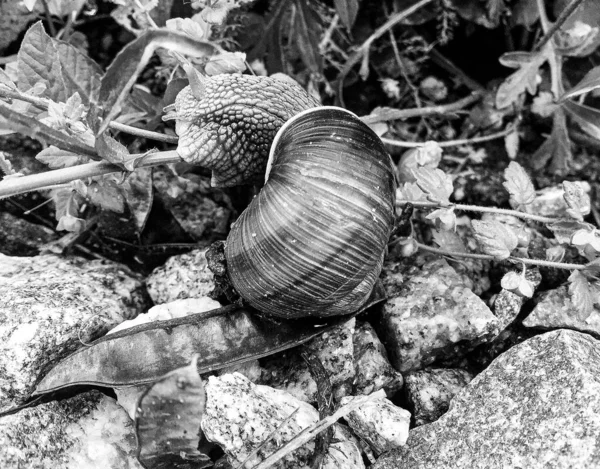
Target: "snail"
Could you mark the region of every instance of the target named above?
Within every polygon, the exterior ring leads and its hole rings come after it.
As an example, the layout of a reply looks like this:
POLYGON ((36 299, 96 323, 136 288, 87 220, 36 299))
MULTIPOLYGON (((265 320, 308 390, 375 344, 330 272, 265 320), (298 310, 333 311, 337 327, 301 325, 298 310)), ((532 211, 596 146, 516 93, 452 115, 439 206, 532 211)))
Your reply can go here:
POLYGON ((377 135, 354 114, 341 108, 317 106, 312 98, 297 85, 274 79, 267 81, 258 77, 222 75, 216 87, 212 82, 203 85, 206 92, 221 86, 221 96, 235 102, 231 111, 222 102, 203 104, 200 112, 182 104, 189 102, 191 90, 185 88, 177 99, 173 116, 178 117, 177 132, 180 137, 179 154, 189 161, 210 160, 214 183, 228 185, 246 178, 255 179, 256 168, 265 168, 265 185, 232 226, 225 245, 225 256, 229 278, 234 288, 249 305, 266 314, 288 318, 321 317, 354 313, 366 302, 382 269, 387 244, 394 224, 395 178, 392 160, 377 135), (193 140, 203 128, 217 129, 218 137, 201 135, 201 143, 210 142, 208 152, 193 140), (255 139, 238 131, 254 126, 255 139), (251 102, 261 101, 260 109, 244 108, 251 102), (241 153, 225 157, 228 150, 236 146, 241 153), (230 128, 235 133, 235 142, 228 146, 226 139, 231 137, 230 128), (256 84, 276 85, 267 92, 256 84), (270 146, 268 161, 263 156, 266 143, 270 146), (243 86, 247 78, 252 91, 247 94, 243 86), (236 94, 232 95, 226 90, 227 86, 235 86, 236 94), (202 123, 189 117, 202 114, 202 123), (212 158, 216 152, 227 162, 212 158), (226 148, 217 150, 215 139, 226 148), (259 99, 269 93, 270 99, 259 99), (272 127, 280 127, 275 135, 272 127), (245 174, 235 174, 236 168, 245 174))

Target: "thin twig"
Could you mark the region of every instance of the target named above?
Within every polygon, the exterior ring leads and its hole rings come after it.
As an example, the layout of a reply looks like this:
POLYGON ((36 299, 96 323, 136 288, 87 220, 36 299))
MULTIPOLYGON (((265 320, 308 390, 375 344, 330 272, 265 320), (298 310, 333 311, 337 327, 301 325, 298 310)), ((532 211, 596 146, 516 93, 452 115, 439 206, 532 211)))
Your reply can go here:
MULTIPOLYGON (((535 259, 523 258, 510 256, 501 260, 504 260, 512 263, 555 268, 570 270, 585 270, 587 266, 583 264, 564 263, 535 259)), ((470 258, 482 260, 499 260, 491 255, 457 252, 440 249, 417 242, 417 247, 422 250, 445 256, 455 257, 470 258)))
MULTIPOLYGON (((441 147, 447 147, 480 143, 504 137, 514 131, 514 128, 508 127, 507 129, 490 135, 465 139, 451 140, 437 143, 441 147)), ((414 148, 423 146, 425 142, 407 142, 381 137, 382 142, 391 146, 407 148, 414 148)))
POLYGON ((421 0, 403 11, 393 15, 388 21, 371 34, 348 60, 340 72, 338 79, 338 90, 337 97, 343 107, 344 107, 343 94, 343 83, 347 75, 353 67, 355 65, 360 61, 365 53, 368 53, 370 47, 373 42, 380 37, 397 24, 434 0, 421 0))
POLYGON ((370 400, 384 398, 386 393, 382 389, 367 396, 362 396, 358 397, 346 405, 342 407, 330 416, 317 422, 311 426, 306 428, 281 448, 253 468, 254 469, 267 469, 283 458, 288 454, 299 448, 314 438, 318 434, 334 424, 340 419, 344 417, 355 409, 363 405, 370 400))
POLYGON ((417 108, 405 109, 383 109, 374 114, 361 117, 361 120, 367 124, 395 120, 402 120, 410 118, 427 116, 432 115, 442 115, 458 111, 480 100, 483 95, 483 91, 477 91, 468 96, 451 103, 440 105, 417 108))
POLYGON ((42 0, 42 2, 44 10, 50 33, 51 38, 56 38, 57 34, 57 32, 53 22, 47 0, 42 0))
MULTIPOLYGON (((493 213, 497 214, 510 215, 520 219, 529 220, 541 223, 551 224, 563 221, 563 219, 558 218, 546 217, 508 209, 504 209, 493 207, 486 207, 473 205, 459 204, 450 204, 450 206, 456 210, 486 213, 493 213)), ((409 203, 416 208, 439 208, 439 204, 434 202, 405 200, 401 199, 396 202, 396 207, 402 207, 406 204, 409 203)))
MULTIPOLYGON (((545 31, 544 35, 538 42, 534 48, 534 51, 539 51, 553 36, 563 25, 566 21, 572 14, 582 2, 584 0, 573 0, 561 13, 553 25, 549 27, 545 31)), ((541 24, 544 26, 544 23, 541 24)))

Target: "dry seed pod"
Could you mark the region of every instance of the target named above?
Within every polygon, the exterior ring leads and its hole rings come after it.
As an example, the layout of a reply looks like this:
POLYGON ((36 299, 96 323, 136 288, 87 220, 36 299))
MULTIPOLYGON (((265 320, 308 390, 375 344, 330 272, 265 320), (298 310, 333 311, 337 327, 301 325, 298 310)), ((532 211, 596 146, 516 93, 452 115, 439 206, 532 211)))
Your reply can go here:
POLYGON ((360 308, 367 299, 381 271, 385 252, 394 221, 395 182, 392 161, 376 134, 352 113, 341 108, 321 107, 302 112, 288 121, 278 132, 271 149, 265 186, 234 224, 228 237, 225 252, 230 279, 238 292, 252 307, 269 314, 290 318, 349 314, 360 308))
POLYGON ((216 187, 227 187, 262 180, 272 140, 280 127, 296 113, 321 105, 298 84, 290 78, 286 80, 276 78, 245 75, 224 74, 208 77, 196 73, 190 80, 195 86, 188 86, 179 93, 173 105, 167 106, 164 120, 176 119, 176 132, 179 137, 177 151, 183 160, 212 170, 212 185, 216 187))

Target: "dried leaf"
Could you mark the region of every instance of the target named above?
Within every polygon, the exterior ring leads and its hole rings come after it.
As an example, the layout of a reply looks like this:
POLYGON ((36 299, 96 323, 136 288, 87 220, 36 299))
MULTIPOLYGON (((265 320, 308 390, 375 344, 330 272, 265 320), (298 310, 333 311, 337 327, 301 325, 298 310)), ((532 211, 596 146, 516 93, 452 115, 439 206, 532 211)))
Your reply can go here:
POLYGON ((572 98, 599 88, 600 88, 600 66, 596 66, 589 71, 580 82, 568 91, 562 95, 561 100, 562 101, 572 98))
POLYGON ((510 199, 509 201, 512 208, 517 209, 522 209, 523 206, 530 204, 534 201, 536 196, 534 187, 529 176, 522 166, 516 162, 512 161, 504 172, 504 177, 505 181, 503 185, 510 195, 510 199))
POLYGON ((569 283, 568 288, 571 300, 577 311, 582 319, 586 318, 593 312, 595 303, 598 303, 597 292, 595 292, 585 275, 575 269, 568 278, 569 283))
POLYGON ((553 124, 552 133, 533 155, 532 164, 536 170, 540 170, 546 167, 550 159, 549 171, 555 173, 560 174, 568 171, 572 158, 571 146, 566 123, 566 117, 563 108, 559 106, 556 110, 553 117, 553 124))
MULTIPOLYGON (((33 395, 50 393, 63 388, 84 384, 95 384, 111 387, 150 383, 177 367, 185 366, 198 351, 202 352, 198 362, 198 373, 204 373, 264 356, 299 345, 350 319, 352 315, 326 319, 317 322, 308 320, 280 322, 262 318, 253 311, 229 306, 207 313, 193 314, 185 317, 137 326, 104 337, 80 349, 60 362, 41 379, 33 395)), ((382 284, 377 284, 371 296, 361 311, 386 299, 382 284)))
POLYGON ((563 103, 563 107, 568 113, 570 117, 574 119, 584 132, 593 137, 600 140, 600 110, 589 106, 572 101, 567 101, 563 103))
POLYGON ((589 196, 585 191, 581 183, 577 182, 563 181, 563 187, 564 193, 563 198, 568 206, 567 213, 573 218, 580 221, 583 221, 583 217, 591 212, 591 201, 589 196))
POLYGON ((548 59, 548 55, 550 51, 549 47, 545 47, 540 52, 512 52, 506 53, 500 58, 500 62, 507 67, 518 68, 518 70, 504 80, 497 90, 496 99, 496 104, 497 108, 501 109, 518 102, 520 95, 526 91, 533 96, 536 92, 539 69, 548 59))
POLYGON ((502 260, 508 258, 513 250, 518 246, 518 238, 513 229, 504 224, 494 220, 486 221, 473 220, 472 223, 476 238, 481 248, 484 253, 492 256, 497 260, 502 260))
POLYGON ((436 168, 420 167, 412 170, 412 173, 416 180, 416 183, 421 190, 427 194, 427 199, 432 202, 440 203, 441 205, 445 205, 449 204, 449 198, 453 192, 453 185, 452 178, 441 170, 436 168))
POLYGON ((448 251, 460 253, 466 253, 468 252, 463 242, 459 236, 453 231, 438 231, 436 230, 432 232, 433 237, 433 241, 442 249, 448 251))
POLYGON ((163 377, 153 384, 140 396, 136 410, 135 424, 138 446, 137 457, 144 467, 155 469, 200 469, 214 465, 209 457, 198 450, 201 432, 200 425, 206 402, 206 395, 203 383, 197 371, 197 354, 190 365, 174 370, 163 377))
POLYGON ((337 12, 343 25, 350 31, 356 19, 356 17, 358 12, 359 4, 358 0, 334 0, 334 4, 337 12))
POLYGON ((53 145, 51 145, 40 152, 36 157, 37 160, 49 166, 51 169, 64 168, 78 165, 89 161, 89 157, 60 149, 53 145))

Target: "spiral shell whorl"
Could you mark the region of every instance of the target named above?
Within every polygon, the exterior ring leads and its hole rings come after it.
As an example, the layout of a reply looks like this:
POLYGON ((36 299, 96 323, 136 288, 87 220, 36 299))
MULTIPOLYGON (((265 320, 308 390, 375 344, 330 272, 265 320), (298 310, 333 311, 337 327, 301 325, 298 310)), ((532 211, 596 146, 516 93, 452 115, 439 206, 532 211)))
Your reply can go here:
POLYGON ((292 119, 278 133, 272 148, 272 166, 265 186, 233 226, 227 241, 226 256, 230 277, 235 288, 250 305, 266 313, 285 317, 326 316, 352 313, 366 301, 381 270, 386 246, 393 226, 395 185, 391 160, 378 137, 354 115, 342 109, 321 107, 303 112, 292 119))

